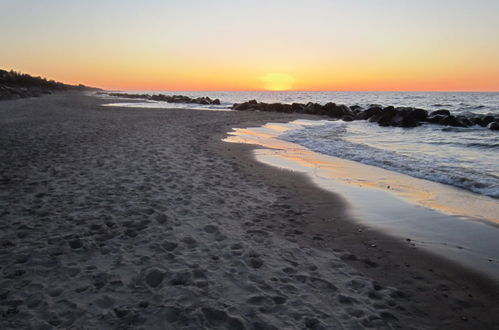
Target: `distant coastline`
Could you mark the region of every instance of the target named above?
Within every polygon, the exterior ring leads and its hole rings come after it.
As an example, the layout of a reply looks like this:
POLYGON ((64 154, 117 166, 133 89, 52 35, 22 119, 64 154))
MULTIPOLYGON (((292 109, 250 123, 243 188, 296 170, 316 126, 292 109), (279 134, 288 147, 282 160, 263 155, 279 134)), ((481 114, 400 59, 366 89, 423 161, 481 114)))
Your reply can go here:
POLYGON ((8 71, 0 69, 0 100, 6 100, 33 97, 38 97, 47 94, 51 94, 55 91, 80 90, 80 91, 87 90, 101 90, 98 88, 91 87, 80 84, 78 85, 71 85, 40 77, 35 77, 28 74, 16 72, 12 70, 8 71))

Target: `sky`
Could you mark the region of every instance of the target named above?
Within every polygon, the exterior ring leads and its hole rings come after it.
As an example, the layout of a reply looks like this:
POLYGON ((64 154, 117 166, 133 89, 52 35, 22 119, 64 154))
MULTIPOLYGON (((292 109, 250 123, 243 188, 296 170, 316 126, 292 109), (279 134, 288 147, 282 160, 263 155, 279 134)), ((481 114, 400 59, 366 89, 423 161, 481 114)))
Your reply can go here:
POLYGON ((108 89, 131 90, 271 90, 454 91, 499 91, 499 0, 253 0, 249 1, 209 0, 70 0, 0 0, 0 68, 30 73, 69 83, 79 83, 108 89))

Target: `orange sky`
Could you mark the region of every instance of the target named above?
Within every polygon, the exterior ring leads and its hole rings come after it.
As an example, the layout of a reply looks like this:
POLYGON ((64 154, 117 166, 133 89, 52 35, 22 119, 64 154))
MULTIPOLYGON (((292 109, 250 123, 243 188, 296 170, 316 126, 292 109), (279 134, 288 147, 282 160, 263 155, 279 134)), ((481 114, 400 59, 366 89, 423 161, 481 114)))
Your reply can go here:
POLYGON ((0 30, 9 32, 0 34, 0 43, 5 46, 0 53, 0 66, 71 83, 80 83, 110 89, 133 90, 275 90, 283 89, 302 90, 406 90, 499 91, 499 1, 487 0, 465 1, 436 0, 430 1, 363 0, 353 1, 292 0, 256 1, 170 1, 148 0, 139 2, 110 0, 103 3, 95 0, 77 1, 48 0, 43 2, 31 0, 21 1, 3 0, 0 15, 0 30))

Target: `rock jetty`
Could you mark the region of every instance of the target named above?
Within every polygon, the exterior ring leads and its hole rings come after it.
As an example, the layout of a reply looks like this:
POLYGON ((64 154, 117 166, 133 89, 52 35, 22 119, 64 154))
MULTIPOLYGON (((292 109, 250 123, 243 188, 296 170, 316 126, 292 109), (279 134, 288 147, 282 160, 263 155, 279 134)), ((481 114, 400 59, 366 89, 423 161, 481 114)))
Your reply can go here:
POLYGON ((100 94, 104 94, 115 97, 127 98, 136 99, 143 99, 157 101, 161 101, 171 103, 185 103, 190 104, 213 105, 220 105, 220 99, 212 99, 209 97, 202 97, 192 98, 187 96, 181 95, 169 95, 157 94, 153 95, 145 94, 139 94, 117 93, 107 93, 101 92, 100 94))
POLYGON ((499 130, 499 116, 491 114, 479 114, 453 115, 449 110, 443 109, 430 112, 423 109, 411 107, 404 107, 384 106, 373 104, 366 108, 356 105, 350 107, 342 104, 338 104, 330 102, 323 105, 310 102, 306 104, 300 103, 285 104, 277 103, 264 103, 251 100, 246 102, 232 105, 232 109, 242 111, 259 111, 293 113, 298 113, 327 116, 336 119, 341 119, 345 121, 364 120, 376 123, 381 126, 404 127, 416 127, 424 123, 428 123, 458 127, 468 127, 476 125, 488 128, 492 130, 499 130))

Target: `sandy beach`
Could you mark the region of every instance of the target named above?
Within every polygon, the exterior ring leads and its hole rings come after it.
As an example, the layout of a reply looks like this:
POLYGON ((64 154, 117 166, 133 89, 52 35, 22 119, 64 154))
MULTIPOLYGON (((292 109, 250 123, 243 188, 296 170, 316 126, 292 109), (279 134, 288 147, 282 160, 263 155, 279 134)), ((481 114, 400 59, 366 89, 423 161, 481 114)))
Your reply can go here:
POLYGON ((266 166, 255 160, 248 145, 226 143, 222 140, 232 128, 296 119, 297 115, 279 113, 144 109, 105 107, 101 98, 78 92, 66 92, 42 97, 0 102, 0 329, 37 329, 365 329, 499 329, 499 314, 495 312, 499 298, 499 285, 476 272, 419 250, 411 244, 372 230, 361 230, 347 215, 346 206, 341 196, 321 190, 302 175, 266 166))

